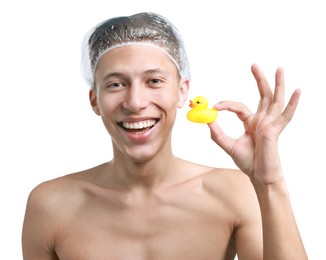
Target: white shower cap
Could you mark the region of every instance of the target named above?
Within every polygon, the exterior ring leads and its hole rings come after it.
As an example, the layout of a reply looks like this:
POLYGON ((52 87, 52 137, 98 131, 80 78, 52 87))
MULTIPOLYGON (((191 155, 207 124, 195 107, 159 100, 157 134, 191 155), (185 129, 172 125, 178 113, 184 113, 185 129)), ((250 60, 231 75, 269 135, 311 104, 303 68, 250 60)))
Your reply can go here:
POLYGON ((155 47, 165 52, 175 64, 179 71, 181 77, 185 77, 190 79, 190 72, 188 59, 185 50, 182 38, 175 26, 165 18, 155 13, 140 13, 130 16, 115 17, 107 20, 99 24, 88 33, 86 35, 83 42, 82 51, 82 75, 90 87, 94 87, 94 75, 97 64, 102 55, 115 48, 128 45, 143 45, 155 47))

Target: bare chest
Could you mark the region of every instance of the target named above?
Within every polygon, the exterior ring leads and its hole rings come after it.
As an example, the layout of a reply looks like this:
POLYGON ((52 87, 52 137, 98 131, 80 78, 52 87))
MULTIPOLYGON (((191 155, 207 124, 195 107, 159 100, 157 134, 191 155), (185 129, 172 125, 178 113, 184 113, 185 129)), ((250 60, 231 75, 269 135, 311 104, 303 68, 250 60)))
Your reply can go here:
POLYGON ((233 228, 229 218, 223 212, 219 212, 219 207, 214 208, 208 203, 202 202, 202 205, 195 203, 190 205, 170 204, 153 204, 137 205, 128 207, 116 205, 92 204, 88 205, 87 210, 76 211, 70 221, 66 223, 59 233, 55 249, 59 258, 63 260, 77 259, 81 260, 96 259, 133 259, 137 260, 158 259, 233 259, 235 252, 232 236, 233 228))

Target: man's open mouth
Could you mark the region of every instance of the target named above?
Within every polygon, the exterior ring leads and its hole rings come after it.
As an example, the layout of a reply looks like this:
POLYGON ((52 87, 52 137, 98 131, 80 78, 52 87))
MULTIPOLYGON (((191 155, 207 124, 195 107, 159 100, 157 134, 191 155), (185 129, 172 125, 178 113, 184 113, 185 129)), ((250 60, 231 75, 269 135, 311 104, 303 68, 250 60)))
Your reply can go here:
POLYGON ((144 130, 152 128, 158 121, 159 120, 153 119, 149 120, 147 120, 136 122, 122 122, 118 124, 124 129, 128 131, 136 131, 134 132, 140 131, 144 131, 144 130))

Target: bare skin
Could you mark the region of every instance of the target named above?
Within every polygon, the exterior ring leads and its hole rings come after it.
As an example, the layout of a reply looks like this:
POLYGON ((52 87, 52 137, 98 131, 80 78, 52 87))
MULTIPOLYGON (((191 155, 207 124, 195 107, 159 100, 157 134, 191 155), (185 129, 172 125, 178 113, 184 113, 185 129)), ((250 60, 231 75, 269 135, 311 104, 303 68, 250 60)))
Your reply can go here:
POLYGON ((269 259, 307 259, 292 212, 282 173, 277 146, 278 136, 293 116, 300 94, 297 90, 283 112, 284 86, 282 69, 276 73, 275 96, 257 66, 253 66, 253 73, 257 81, 261 99, 257 113, 253 114, 242 104, 230 101, 220 102, 214 106, 219 110, 228 110, 237 114, 244 123, 245 134, 236 141, 225 135, 216 123, 209 124, 212 139, 232 157, 241 170, 217 169, 191 163, 174 157, 171 147, 171 135, 177 107, 182 107, 187 99, 189 81, 179 78, 177 70, 172 61, 161 51, 151 47, 141 46, 125 46, 110 51, 101 58, 95 73, 96 85, 90 92, 90 102, 95 113, 101 117, 106 128, 112 139, 114 159, 89 170, 64 176, 41 184, 32 191, 28 201, 23 231, 23 249, 24 259, 59 259, 63 260, 78 259, 227 259, 234 259, 236 252, 240 260, 269 259), (137 130, 140 124, 146 128, 137 130))
MULTIPOLYGON (((239 172, 233 171, 212 169, 176 159, 175 166, 177 177, 172 181, 162 184, 146 194, 141 191, 131 191, 105 180, 110 186, 103 186, 103 173, 112 174, 112 163, 105 164, 90 170, 80 173, 71 175, 43 184, 35 190, 31 200, 46 200, 38 203, 27 212, 27 219, 33 223, 26 223, 28 227, 29 239, 36 239, 38 249, 26 247, 26 260, 37 256, 41 259, 177 259, 183 258, 192 259, 234 259, 236 251, 235 240, 245 236, 251 241, 256 240, 256 247, 260 248, 260 218, 258 204, 255 200, 255 195, 246 176, 239 172), (243 225, 249 229, 247 233, 240 231, 243 225), (46 203, 46 209, 38 206, 46 203)), ((249 257, 245 259, 259 259, 259 257, 249 257)))

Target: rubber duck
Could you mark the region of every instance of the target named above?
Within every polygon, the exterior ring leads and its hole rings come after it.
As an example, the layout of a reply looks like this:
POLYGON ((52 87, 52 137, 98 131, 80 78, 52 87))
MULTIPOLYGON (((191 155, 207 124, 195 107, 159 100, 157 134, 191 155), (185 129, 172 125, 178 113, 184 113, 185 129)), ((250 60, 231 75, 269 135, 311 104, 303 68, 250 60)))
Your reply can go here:
POLYGON ((187 119, 192 122, 201 123, 211 123, 215 121, 219 112, 216 109, 212 108, 208 108, 208 101, 205 97, 201 96, 197 96, 195 99, 191 100, 190 101, 189 107, 192 108, 187 114, 187 119))

